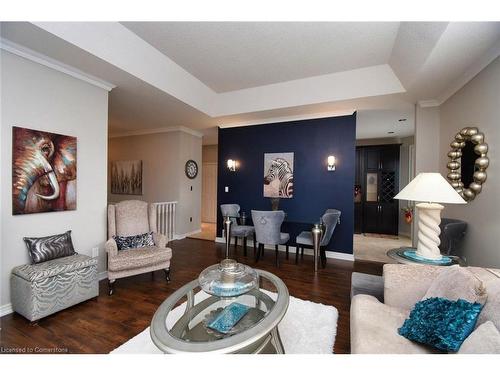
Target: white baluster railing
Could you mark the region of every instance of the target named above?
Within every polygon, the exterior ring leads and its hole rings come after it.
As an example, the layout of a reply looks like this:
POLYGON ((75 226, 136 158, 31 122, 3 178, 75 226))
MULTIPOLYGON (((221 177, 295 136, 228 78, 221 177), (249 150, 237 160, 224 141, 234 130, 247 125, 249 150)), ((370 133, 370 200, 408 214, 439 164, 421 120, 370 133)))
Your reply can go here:
POLYGON ((175 231, 175 227, 176 209, 177 201, 172 201, 170 202, 157 202, 153 203, 155 210, 157 226, 157 232, 165 235, 168 241, 174 240, 175 231))

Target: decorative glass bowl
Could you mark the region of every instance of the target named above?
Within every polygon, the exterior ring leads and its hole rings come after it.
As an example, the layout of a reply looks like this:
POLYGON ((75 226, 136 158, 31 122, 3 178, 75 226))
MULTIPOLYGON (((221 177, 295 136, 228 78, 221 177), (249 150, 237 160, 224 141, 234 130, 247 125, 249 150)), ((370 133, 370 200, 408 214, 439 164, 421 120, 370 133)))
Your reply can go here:
POLYGON ((212 265, 201 272, 198 279, 201 289, 209 294, 221 297, 235 297, 246 293, 252 289, 258 286, 259 280, 257 272, 249 266, 238 263, 232 259, 224 259, 218 264, 212 265))

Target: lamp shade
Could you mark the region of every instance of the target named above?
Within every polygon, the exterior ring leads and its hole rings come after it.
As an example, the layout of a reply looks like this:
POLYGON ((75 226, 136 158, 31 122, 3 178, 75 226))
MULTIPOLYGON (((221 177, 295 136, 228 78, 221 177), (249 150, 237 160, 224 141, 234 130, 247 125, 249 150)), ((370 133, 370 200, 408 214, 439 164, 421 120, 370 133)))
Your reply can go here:
POLYGON ((395 199, 408 200, 420 202, 440 203, 463 204, 467 203, 444 178, 440 173, 420 173, 405 187, 395 196, 395 199))

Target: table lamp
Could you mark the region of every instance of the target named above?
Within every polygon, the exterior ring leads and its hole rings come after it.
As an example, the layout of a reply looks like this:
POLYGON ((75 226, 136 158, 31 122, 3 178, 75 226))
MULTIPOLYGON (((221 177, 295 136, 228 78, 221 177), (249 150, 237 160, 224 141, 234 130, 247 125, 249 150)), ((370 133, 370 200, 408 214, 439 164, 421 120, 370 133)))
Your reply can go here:
POLYGON ((467 203, 443 177, 438 173, 420 173, 404 188, 396 195, 394 199, 422 202, 416 204, 418 215, 418 241, 416 255, 427 259, 436 260, 440 260, 442 256, 438 247, 440 243, 440 219, 441 211, 445 207, 438 203, 463 204, 467 203))

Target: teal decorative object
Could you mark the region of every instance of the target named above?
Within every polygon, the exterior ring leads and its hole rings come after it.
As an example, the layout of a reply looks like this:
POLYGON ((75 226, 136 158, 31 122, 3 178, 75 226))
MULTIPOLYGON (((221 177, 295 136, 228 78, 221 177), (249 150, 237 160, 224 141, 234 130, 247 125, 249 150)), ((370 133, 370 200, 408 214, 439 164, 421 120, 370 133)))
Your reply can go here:
POLYGON ((232 329, 234 325, 238 323, 249 310, 248 306, 235 302, 233 302, 224 309, 208 326, 208 327, 224 334, 228 333, 232 329))
POLYGON ((415 261, 420 263, 438 265, 449 265, 452 263, 452 259, 450 257, 443 255, 441 259, 430 259, 422 257, 417 254, 415 249, 406 249, 403 253, 404 257, 408 258, 407 259, 415 261))
POLYGON ((480 312, 483 306, 478 303, 473 303, 460 299, 456 301, 451 301, 447 299, 434 297, 418 302, 410 313, 410 317, 406 319, 402 327, 397 330, 399 334, 411 340, 434 347, 441 350, 454 352, 458 351, 462 343, 469 335, 473 331, 480 312))

